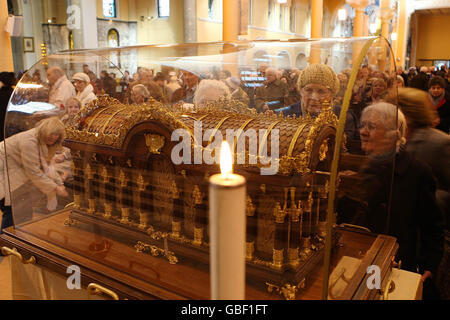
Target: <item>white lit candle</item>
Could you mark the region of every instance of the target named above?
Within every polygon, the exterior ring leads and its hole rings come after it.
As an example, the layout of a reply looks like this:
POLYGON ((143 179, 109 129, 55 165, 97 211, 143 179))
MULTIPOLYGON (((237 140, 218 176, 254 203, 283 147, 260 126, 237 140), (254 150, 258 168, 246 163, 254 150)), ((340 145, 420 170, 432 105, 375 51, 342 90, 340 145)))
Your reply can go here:
POLYGON ((223 142, 221 147, 220 160, 221 174, 217 174, 210 177, 209 184, 209 209, 210 248, 211 300, 241 300, 245 299, 245 257, 246 249, 245 245, 246 237, 246 216, 245 212, 246 198, 246 181, 243 176, 232 173, 232 160, 230 148, 227 142, 223 142))

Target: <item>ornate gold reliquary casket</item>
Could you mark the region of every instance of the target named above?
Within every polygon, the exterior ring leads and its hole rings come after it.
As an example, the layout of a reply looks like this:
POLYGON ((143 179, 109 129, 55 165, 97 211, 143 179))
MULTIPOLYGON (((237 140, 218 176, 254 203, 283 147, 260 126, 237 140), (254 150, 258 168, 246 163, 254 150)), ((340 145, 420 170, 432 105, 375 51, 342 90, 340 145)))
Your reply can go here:
POLYGON ((73 184, 74 200, 70 216, 78 225, 93 226, 97 232, 117 238, 143 252, 169 259, 170 264, 197 261, 199 266, 209 267, 208 200, 208 177, 220 171, 217 163, 207 164, 205 153, 216 156, 213 147, 219 131, 224 137, 227 130, 234 130, 235 136, 231 139, 227 136, 235 153, 234 171, 247 178, 247 257, 247 279, 251 283, 301 286, 309 272, 320 264, 323 254, 329 173, 335 141, 337 118, 327 105, 319 117, 288 118, 281 116, 259 115, 249 111, 237 110, 239 103, 219 102, 201 110, 184 110, 182 106, 167 107, 153 100, 144 105, 125 105, 111 98, 101 98, 82 109, 72 125, 68 127, 65 145, 71 149, 73 160, 73 184), (179 138, 172 141, 174 132, 185 134, 190 147, 181 151, 179 138), (256 134, 256 148, 251 142, 251 134, 256 134), (270 167, 276 169, 269 174, 261 174, 270 167))

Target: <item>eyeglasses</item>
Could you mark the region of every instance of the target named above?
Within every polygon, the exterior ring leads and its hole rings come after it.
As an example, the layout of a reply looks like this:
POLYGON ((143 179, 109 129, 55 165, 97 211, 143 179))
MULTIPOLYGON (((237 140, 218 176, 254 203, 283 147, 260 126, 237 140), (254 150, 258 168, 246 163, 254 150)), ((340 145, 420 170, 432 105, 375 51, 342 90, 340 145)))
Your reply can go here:
POLYGON ((377 130, 379 127, 376 123, 368 121, 362 121, 358 127, 359 130, 365 129, 372 132, 373 131, 377 130))

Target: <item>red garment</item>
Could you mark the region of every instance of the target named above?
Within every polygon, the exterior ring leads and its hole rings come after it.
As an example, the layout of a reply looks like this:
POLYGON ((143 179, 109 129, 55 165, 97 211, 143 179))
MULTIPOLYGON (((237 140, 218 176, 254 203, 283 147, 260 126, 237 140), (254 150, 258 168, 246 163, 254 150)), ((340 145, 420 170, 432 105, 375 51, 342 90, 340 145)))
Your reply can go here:
POLYGON ((436 110, 440 108, 440 107, 446 103, 446 101, 445 96, 436 107, 435 105, 436 110))

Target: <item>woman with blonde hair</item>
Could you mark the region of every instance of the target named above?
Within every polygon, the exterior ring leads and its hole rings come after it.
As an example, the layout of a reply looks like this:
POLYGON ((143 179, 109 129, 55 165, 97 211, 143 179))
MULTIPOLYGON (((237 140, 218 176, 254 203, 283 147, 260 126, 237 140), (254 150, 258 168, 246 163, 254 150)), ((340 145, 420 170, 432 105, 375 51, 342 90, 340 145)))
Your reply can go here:
POLYGON ((66 102, 65 108, 65 112, 61 115, 61 120, 65 125, 69 125, 71 124, 74 117, 79 111, 81 109, 82 105, 81 101, 78 98, 74 97, 70 97, 66 102))
POLYGON ((33 208, 38 206, 45 194, 47 202, 46 208, 49 212, 55 210, 57 205, 56 196, 68 197, 61 178, 54 169, 51 162, 57 151, 62 149, 62 143, 65 138, 65 126, 58 117, 52 117, 40 121, 35 128, 13 135, 0 144, 0 197, 4 214, 2 225, 2 229, 12 222, 11 211, 4 207, 13 204, 14 218, 16 225, 32 218, 33 208))

